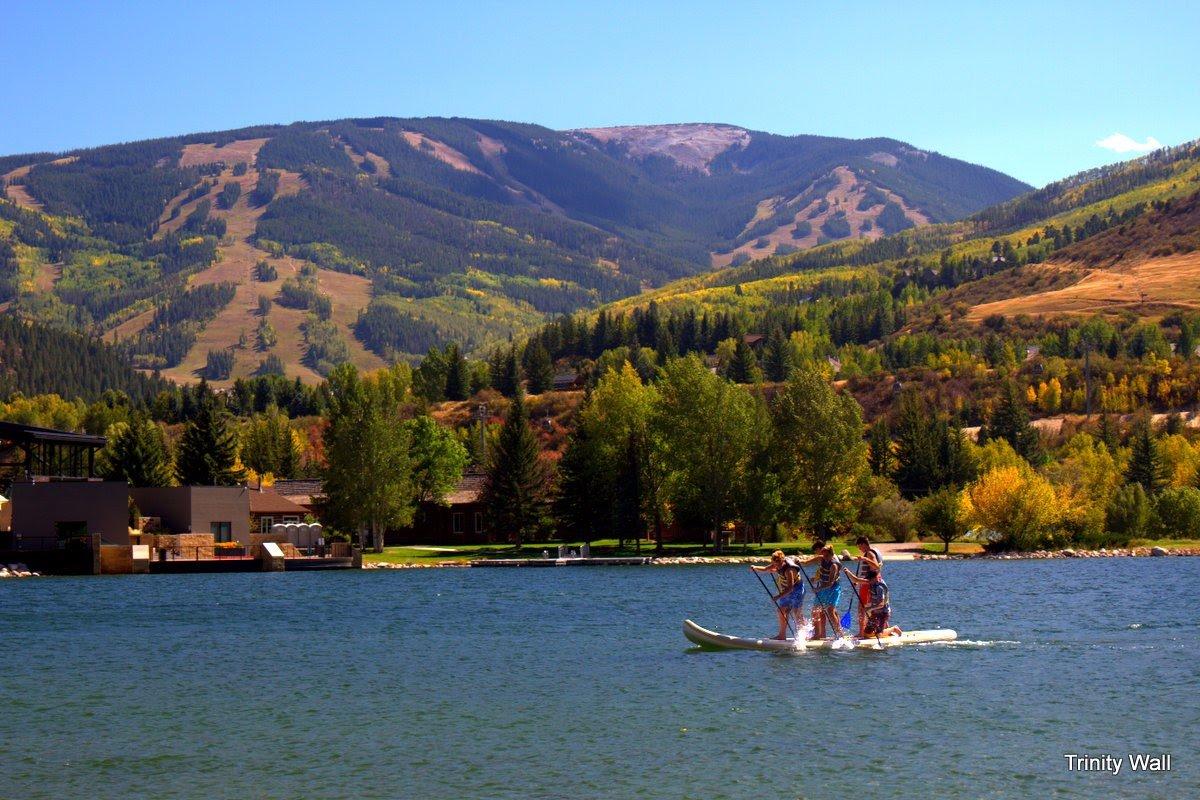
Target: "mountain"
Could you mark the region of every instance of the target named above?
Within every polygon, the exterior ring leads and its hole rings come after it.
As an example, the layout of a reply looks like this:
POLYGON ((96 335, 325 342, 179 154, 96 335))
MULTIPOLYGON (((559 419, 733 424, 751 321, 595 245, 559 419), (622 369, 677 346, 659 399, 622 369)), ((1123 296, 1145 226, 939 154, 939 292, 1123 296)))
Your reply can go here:
POLYGON ((837 240, 872 241, 915 226, 953 221, 1016 196, 1029 187, 1000 173, 887 139, 781 136, 718 124, 638 126, 557 131, 534 125, 481 120, 377 118, 262 126, 64 152, 0 157, 6 201, 0 201, 0 299, 5 309, 55 326, 102 336, 126 351, 134 364, 179 381, 281 371, 311 381, 347 359, 369 369, 453 340, 474 351, 550 318, 763 255, 791 253, 837 240))
MULTIPOLYGON (((1079 174, 956 221, 910 229, 881 239, 840 242, 688 278, 549 323, 529 338, 561 365, 568 363, 587 381, 627 359, 646 378, 671 355, 698 353, 714 359, 718 372, 739 382, 783 381, 797 370, 816 370, 844 382, 872 419, 895 414, 903 387, 916 387, 929 403, 968 427, 988 421, 1007 386, 1014 384, 1034 414, 1131 413, 1145 408, 1164 413, 1195 406, 1200 378, 1200 144, 1199 140, 1124 163, 1079 174)), ((1070 435, 1060 416, 1046 431, 1070 435)))
POLYGON ((1102 274, 1127 274, 1124 298, 1141 276, 1163 273, 1164 278, 1181 264, 1200 268, 1196 207, 1200 190, 1200 143, 1194 142, 1107 167, 1086 171, 990 207, 955 222, 928 225, 873 240, 862 239, 831 243, 797 253, 764 259, 679 280, 601 308, 615 314, 655 304, 661 309, 715 310, 724 307, 769 309, 784 287, 801 294, 802 303, 821 295, 808 289, 828 280, 885 278, 903 285, 917 284, 931 292, 953 288, 955 292, 939 299, 942 306, 986 298, 1024 298, 1023 314, 1048 282, 1076 287, 1039 303, 1035 313, 1106 310, 1116 311, 1132 305, 1138 314, 1147 314, 1146 303, 1184 308, 1200 305, 1200 290, 1178 281, 1174 286, 1161 285, 1143 301, 1134 293, 1133 300, 1112 298, 1074 309, 1053 301, 1092 292, 1102 274))

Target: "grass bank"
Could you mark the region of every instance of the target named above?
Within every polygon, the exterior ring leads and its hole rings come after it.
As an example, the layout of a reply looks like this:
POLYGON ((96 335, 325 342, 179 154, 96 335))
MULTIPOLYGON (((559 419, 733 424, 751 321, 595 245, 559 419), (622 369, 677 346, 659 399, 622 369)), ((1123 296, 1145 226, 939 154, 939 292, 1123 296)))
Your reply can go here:
MULTIPOLYGON (((382 553, 364 553, 364 563, 374 563, 431 565, 446 562, 464 563, 479 559, 539 558, 545 550, 554 556, 561 541, 524 543, 519 549, 508 544, 460 545, 421 545, 389 547, 382 553)), ((627 541, 623 547, 614 538, 591 542, 591 555, 599 557, 655 556, 654 541, 642 539, 640 549, 635 542, 627 541)), ((769 556, 775 549, 782 549, 787 553, 808 552, 808 542, 787 541, 745 545, 737 544, 727 546, 721 554, 727 556, 769 556)), ((717 555, 710 546, 705 548, 693 543, 669 543, 664 546, 663 557, 700 557, 717 555)), ((1139 539, 1130 543, 1130 547, 1162 547, 1168 550, 1200 547, 1200 539, 1139 539)), ((924 554, 941 555, 944 548, 940 540, 908 543, 904 548, 924 554)), ((952 542, 950 548, 950 555, 969 555, 982 553, 982 546, 972 542, 952 542)), ((832 544, 839 554, 842 550, 857 551, 850 541, 834 540, 832 544)), ((570 549, 579 550, 583 541, 565 543, 570 549)))
MULTIPOLYGON (((540 558, 544 550, 555 556, 559 544, 566 544, 570 549, 578 550, 584 542, 554 542, 528 542, 517 548, 508 544, 460 545, 455 546, 423 545, 388 547, 381 553, 364 553, 364 562, 404 564, 434 564, 444 562, 464 562, 480 559, 540 558)), ((655 556, 655 546, 653 540, 641 540, 639 549, 636 542, 626 540, 624 548, 614 539, 604 539, 591 542, 591 555, 595 557, 655 556)), ((727 545, 720 555, 733 556, 768 556, 777 548, 791 554, 801 551, 808 552, 809 544, 805 542, 790 541, 745 545, 741 544, 727 545)), ((693 543, 669 543, 664 545, 662 556, 668 557, 716 556, 712 547, 705 548, 693 543)), ((853 549, 849 543, 836 539, 832 543, 838 553, 843 549, 853 549)))

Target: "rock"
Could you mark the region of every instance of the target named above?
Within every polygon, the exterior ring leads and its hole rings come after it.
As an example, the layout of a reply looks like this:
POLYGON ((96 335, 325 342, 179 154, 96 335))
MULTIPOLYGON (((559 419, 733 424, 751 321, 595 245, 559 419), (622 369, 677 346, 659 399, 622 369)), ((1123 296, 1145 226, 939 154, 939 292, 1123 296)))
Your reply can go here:
POLYGON ((1155 545, 1150 551, 1150 556, 1167 556, 1168 554, 1167 550, 1161 547, 1155 545))
POLYGON ((1062 555, 1069 558, 1072 557, 1077 557, 1078 554, 1073 549, 1067 548, 1062 551, 1062 555))

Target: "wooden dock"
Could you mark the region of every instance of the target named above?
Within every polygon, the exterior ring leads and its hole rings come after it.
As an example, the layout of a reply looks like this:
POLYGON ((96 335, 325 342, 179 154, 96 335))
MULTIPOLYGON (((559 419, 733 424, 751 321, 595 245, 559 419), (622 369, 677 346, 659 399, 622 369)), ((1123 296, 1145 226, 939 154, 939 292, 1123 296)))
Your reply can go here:
POLYGON ((575 558, 528 558, 506 559, 479 559, 469 562, 471 567, 559 567, 582 566, 626 566, 645 565, 650 563, 652 559, 648 557, 577 557, 575 558))

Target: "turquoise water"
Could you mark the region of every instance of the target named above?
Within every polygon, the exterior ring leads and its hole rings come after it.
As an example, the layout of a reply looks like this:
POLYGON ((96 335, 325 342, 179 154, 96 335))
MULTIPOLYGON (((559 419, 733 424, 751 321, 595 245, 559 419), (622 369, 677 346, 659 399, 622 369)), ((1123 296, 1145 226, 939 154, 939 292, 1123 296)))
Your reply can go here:
POLYGON ((896 563, 887 568, 898 623, 908 628, 955 627, 965 642, 877 651, 792 655, 690 652, 679 628, 685 616, 720 631, 747 635, 772 633, 774 620, 762 589, 744 567, 435 570, 45 579, 0 582, 0 798, 459 798, 1200 797, 1200 603, 1200 558, 1046 562, 896 563), (1063 753, 1118 754, 1141 751, 1174 753, 1172 773, 1103 775, 1067 772, 1063 753))

